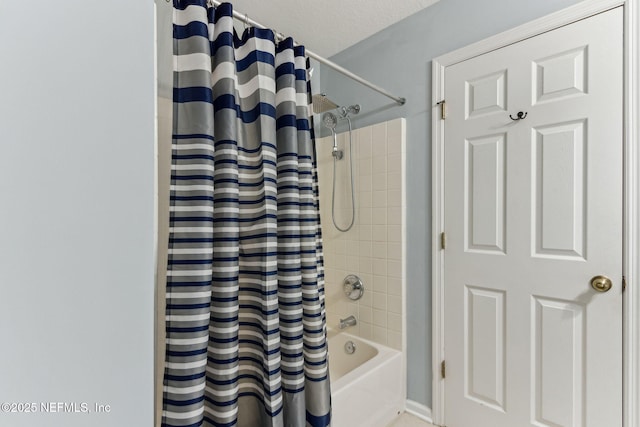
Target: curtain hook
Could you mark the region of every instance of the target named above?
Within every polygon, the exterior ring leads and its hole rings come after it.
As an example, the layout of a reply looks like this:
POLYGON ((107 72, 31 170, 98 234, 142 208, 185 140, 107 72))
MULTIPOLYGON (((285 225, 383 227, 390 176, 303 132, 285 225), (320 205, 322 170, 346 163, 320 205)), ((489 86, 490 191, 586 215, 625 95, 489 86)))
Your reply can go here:
POLYGON ((248 14, 245 13, 244 19, 243 24, 244 22, 244 29, 246 32, 247 27, 250 26, 249 23, 249 19, 248 14))

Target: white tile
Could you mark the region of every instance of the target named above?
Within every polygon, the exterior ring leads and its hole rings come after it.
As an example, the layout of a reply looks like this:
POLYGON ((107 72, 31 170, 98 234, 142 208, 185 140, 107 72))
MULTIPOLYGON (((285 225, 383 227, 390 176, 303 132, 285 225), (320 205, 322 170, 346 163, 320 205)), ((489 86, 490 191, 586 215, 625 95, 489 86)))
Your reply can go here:
POLYGON ((323 240, 323 250, 325 254, 328 253, 334 253, 335 251, 335 246, 336 242, 335 239, 329 239, 325 237, 323 240))
POLYGON ((372 175, 372 162, 371 158, 360 158, 357 163, 358 173, 359 177, 372 175))
POLYGON ((372 258, 368 257, 359 257, 358 272, 363 273, 371 273, 372 269, 372 258))
POLYGON ((333 253, 327 252, 326 252, 324 256, 325 265, 330 267, 335 268, 335 264, 334 262, 335 256, 333 253))
POLYGON ((385 328, 387 327, 387 312, 383 310, 373 309, 373 325, 378 327, 385 328))
POLYGON ((372 239, 372 225, 364 225, 364 224, 359 227, 359 235, 360 241, 371 241, 372 239))
MULTIPOLYGON (((344 209, 343 219, 344 217, 344 222, 339 222, 338 225, 344 229, 350 225, 353 217, 354 220, 354 225, 357 224, 357 218, 358 211, 357 200, 355 203, 355 212, 353 211, 352 207, 353 205, 350 199, 349 199, 346 205, 348 207, 344 209), (353 215, 355 214, 355 218, 353 215)), ((345 232, 341 232, 341 236, 346 240, 346 236, 345 232)))
POLYGON ((400 296, 388 295, 387 298, 388 307, 388 311, 394 313, 398 314, 402 314, 402 301, 400 296))
MULTIPOLYGON (((359 264, 359 256, 347 255, 346 259, 346 263, 345 270, 352 271, 357 271, 359 264)), ((342 282, 343 277, 339 278, 341 284, 342 282)))
MULTIPOLYGON (((339 311, 339 307, 332 302, 330 306, 331 308, 327 310, 327 315, 333 317, 339 317, 344 315, 339 311)), ((326 298, 327 302, 331 300, 330 298, 326 298)))
POLYGON ((346 255, 351 256, 357 256, 359 251, 359 241, 355 240, 347 240, 345 241, 346 251, 346 255))
POLYGON ((348 302, 347 305, 346 315, 348 316, 353 315, 357 319, 360 317, 359 306, 357 303, 353 302, 348 302))
POLYGON ((401 242, 401 226, 399 225, 388 225, 387 228, 387 241, 390 242, 401 242))
POLYGON ((383 207, 379 207, 381 208, 372 208, 372 221, 371 223, 375 225, 386 225, 387 223, 387 208, 383 207))
POLYGON ((348 303, 342 297, 342 295, 340 295, 331 304, 334 309, 334 313, 338 314, 341 317, 346 317, 347 313, 347 305, 348 303))
POLYGON ((339 321, 341 317, 340 313, 335 313, 330 310, 327 310, 327 325, 330 327, 338 328, 336 327, 339 325, 339 321))
POLYGON ((357 276, 359 276, 365 287, 365 289, 371 289, 373 284, 374 279, 372 274, 366 272, 362 272, 357 276))
POLYGON ((373 284, 373 274, 372 274, 368 272, 365 272, 358 274, 358 278, 359 276, 361 281, 362 279, 362 283, 364 283, 365 288, 370 288, 373 284))
POLYGON ((373 338, 373 325, 370 323, 361 322, 363 323, 360 323, 359 336, 365 339, 372 340, 373 338))
POLYGON ((402 331, 402 316, 399 314, 391 312, 387 313, 387 326, 391 331, 400 332, 402 331))
POLYGON ((402 334, 399 332, 388 330, 388 337, 387 342, 388 346, 397 350, 402 350, 402 334))
POLYGON ((337 278, 336 270, 329 266, 325 263, 325 286, 328 287, 335 283, 337 278))
POLYGON ((376 242, 375 240, 371 243, 373 244, 372 249, 372 257, 375 258, 387 258, 387 247, 386 240, 382 242, 376 242))
POLYGON ((353 326, 349 326, 347 330, 348 332, 357 336, 362 336, 360 331, 361 325, 359 324, 357 324, 353 326))
POLYGON ((402 279, 400 278, 391 277, 387 277, 387 291, 388 295, 402 296, 402 279))
MULTIPOLYGON (((332 225, 331 192, 333 181, 333 160, 330 150, 319 150, 319 173, 322 196, 321 201, 326 260, 325 269, 327 304, 327 317, 335 321, 337 312, 343 318, 353 314, 358 320, 358 324, 347 331, 398 349, 402 349, 402 314, 403 288, 401 275, 402 257, 401 237, 402 223, 402 183, 404 179, 402 168, 403 155, 401 140, 404 131, 401 119, 360 129, 354 131, 354 165, 356 193, 356 225, 347 233, 340 232, 332 225), (342 282, 346 274, 358 274, 365 284, 365 294, 358 302, 351 302, 344 296, 342 282)), ((345 148, 345 160, 337 162, 336 219, 340 226, 347 226, 351 218, 351 196, 350 192, 347 135, 340 135, 340 146, 345 148)), ((325 148, 330 146, 333 139, 329 138, 325 148)))
POLYGON ((393 207, 389 206, 388 208, 387 206, 387 223, 389 224, 400 225, 402 222, 402 214, 401 207, 393 207))
POLYGON ((363 257, 371 257, 372 255, 372 245, 370 241, 360 241, 359 244, 359 255, 363 257))
POLYGON ((391 260, 387 260, 387 267, 386 265, 387 274, 389 277, 398 278, 402 278, 402 265, 401 261, 391 260))
MULTIPOLYGON (((321 223, 324 224, 330 224, 331 222, 331 213, 327 210, 326 205, 327 205, 322 197, 321 198, 320 202, 322 207, 321 210, 320 215, 321 223)), ((328 227, 324 226, 326 227, 323 227, 323 237, 325 241, 329 238, 328 227)))
MULTIPOLYGON (((351 208, 343 208, 338 206, 345 206, 347 202, 341 201, 336 201, 335 216, 331 218, 328 222, 329 227, 335 230, 336 236, 346 236, 341 232, 335 228, 333 218, 335 218, 335 222, 342 228, 346 227, 349 223, 351 218, 351 208)), ((351 203, 349 200, 349 206, 351 203)), ((327 224, 325 221, 325 227, 327 224)))
MULTIPOLYGON (((359 203, 360 208, 368 208, 372 207, 372 192, 363 192, 358 195, 360 200, 359 203)), ((357 199, 355 203, 358 203, 357 199)))
POLYGON ((387 128, 386 123, 380 123, 372 126, 372 151, 374 156, 377 154, 386 154, 387 128))
POLYGON ((387 292, 388 285, 387 284, 387 280, 388 280, 386 276, 380 276, 376 275, 374 276, 373 277, 373 290, 376 292, 380 292, 386 294, 387 292))
POLYGON ((358 223, 354 223, 354 224, 348 231, 344 232, 340 232, 336 231, 338 234, 339 232, 339 237, 348 242, 349 241, 358 241, 359 239, 359 225, 358 223))
POLYGON ((333 275, 333 280, 329 284, 330 288, 341 289, 345 270, 332 269, 333 275))
POLYGON ((401 156, 399 155, 389 155, 387 158, 387 172, 401 172, 401 156))
POLYGON ((374 173, 372 183, 372 188, 374 191, 379 190, 386 190, 387 188, 387 178, 386 174, 382 173, 374 173))
POLYGON ((327 297, 328 297, 338 291, 338 283, 343 283, 338 277, 338 271, 334 269, 327 269, 325 272, 325 293, 327 297))
MULTIPOLYGON (((349 137, 348 132, 342 132, 337 134, 337 138, 338 146, 341 147, 346 147, 344 146, 348 143, 349 137)), ((353 138, 353 134, 352 132, 352 136, 353 138)))
POLYGON ((374 324, 373 331, 373 339, 374 341, 384 345, 387 345, 387 329, 383 327, 375 326, 374 324))
POLYGON ((372 308, 368 306, 360 305, 359 308, 359 316, 358 320, 361 322, 369 323, 373 323, 373 312, 372 308))
POLYGON ((359 214, 358 212, 360 223, 362 225, 368 225, 373 224, 373 215, 372 208, 360 208, 362 209, 358 209, 359 214))
POLYGON ((400 153, 401 149, 402 129, 402 123, 401 119, 398 119, 387 122, 387 153, 400 153))
POLYGON ((389 275, 388 274, 388 261, 384 259, 376 259, 373 263, 373 270, 372 270, 374 275, 385 276, 389 275))
POLYGON ((383 191, 373 191, 372 194, 372 206, 375 207, 386 207, 387 205, 387 191, 381 190, 383 191))
POLYGON ((361 192, 366 191, 372 191, 374 178, 370 175, 363 175, 356 178, 359 183, 357 187, 357 191, 361 192))
POLYGON ((394 153, 398 153, 402 152, 402 142, 399 138, 395 138, 391 135, 389 135, 389 139, 387 141, 387 153, 391 154, 394 153))
POLYGON ((372 292, 367 292, 366 289, 364 293, 359 301, 360 309, 362 309, 362 307, 372 307, 372 302, 373 304, 372 297, 372 292))
POLYGON ((395 189, 400 190, 402 185, 402 181, 401 174, 399 173, 393 172, 395 173, 388 173, 387 176, 387 188, 390 189, 395 189))
POLYGON ((356 130, 357 134, 357 144, 359 151, 358 155, 362 158, 370 158, 372 155, 372 134, 371 127, 367 127, 356 130))
POLYGON ((387 205, 393 207, 401 207, 402 205, 402 194, 400 190, 388 190, 387 193, 387 205))
MULTIPOLYGON (((373 291, 373 308, 377 310, 383 311, 385 316, 384 325, 376 323, 381 326, 386 326, 387 321, 386 317, 387 313, 387 294, 383 293, 373 291)), ((345 307, 343 311, 346 311, 346 307, 345 307)), ((374 314, 374 321, 375 319, 375 312, 374 314)))
POLYGON ((401 243, 397 242, 388 242, 387 244, 387 248, 388 258, 392 260, 398 260, 398 261, 402 259, 402 247, 401 243))
POLYGON ((376 242, 383 242, 387 241, 387 226, 385 225, 372 225, 372 240, 376 242))
POLYGON ((388 169, 387 164, 387 160, 386 155, 375 155, 372 159, 372 173, 374 174, 378 173, 382 173, 386 174, 388 169))

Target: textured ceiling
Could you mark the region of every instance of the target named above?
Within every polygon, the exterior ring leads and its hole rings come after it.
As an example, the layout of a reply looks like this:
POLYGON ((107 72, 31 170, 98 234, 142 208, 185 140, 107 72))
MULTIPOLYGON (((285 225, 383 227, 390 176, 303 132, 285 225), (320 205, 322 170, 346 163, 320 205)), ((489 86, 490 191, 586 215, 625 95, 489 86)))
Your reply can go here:
POLYGON ((329 57, 347 48, 385 28, 433 4, 439 0, 260 0, 226 0, 234 5, 235 10, 266 26, 293 38, 299 43, 321 56, 329 57))

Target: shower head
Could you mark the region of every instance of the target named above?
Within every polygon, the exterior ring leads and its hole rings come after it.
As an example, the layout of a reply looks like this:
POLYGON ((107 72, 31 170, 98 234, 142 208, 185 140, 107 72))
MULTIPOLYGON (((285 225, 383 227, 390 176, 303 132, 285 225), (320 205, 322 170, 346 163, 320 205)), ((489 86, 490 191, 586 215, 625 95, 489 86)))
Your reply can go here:
POLYGON ((313 95, 312 99, 313 111, 316 115, 317 114, 323 113, 327 111, 332 110, 338 107, 334 102, 327 98, 325 93, 317 95, 313 95))
POLYGON ((337 116, 332 113, 328 112, 323 115, 323 122, 324 126, 331 130, 335 132, 335 128, 337 124, 338 120, 337 116))

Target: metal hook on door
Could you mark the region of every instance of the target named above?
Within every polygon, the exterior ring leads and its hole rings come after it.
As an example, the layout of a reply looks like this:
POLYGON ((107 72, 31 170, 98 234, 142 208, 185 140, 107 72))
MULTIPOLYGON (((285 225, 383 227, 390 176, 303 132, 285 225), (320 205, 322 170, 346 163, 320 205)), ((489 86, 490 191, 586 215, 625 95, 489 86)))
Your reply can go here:
POLYGON ((522 119, 526 118, 526 117, 528 113, 520 111, 520 112, 517 113, 517 118, 514 118, 511 114, 509 117, 514 121, 522 120, 522 119))

